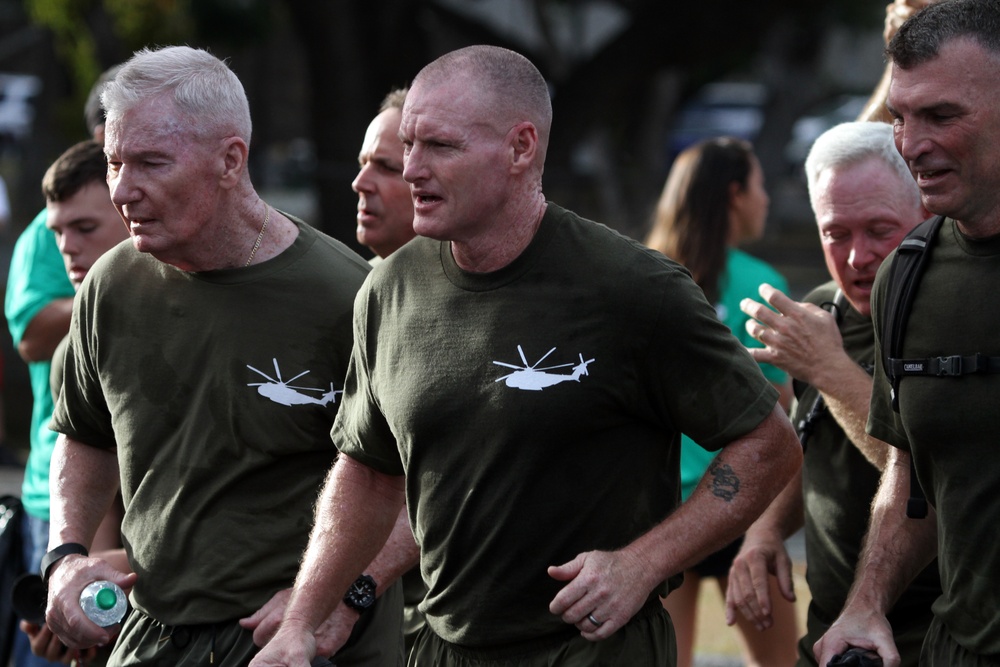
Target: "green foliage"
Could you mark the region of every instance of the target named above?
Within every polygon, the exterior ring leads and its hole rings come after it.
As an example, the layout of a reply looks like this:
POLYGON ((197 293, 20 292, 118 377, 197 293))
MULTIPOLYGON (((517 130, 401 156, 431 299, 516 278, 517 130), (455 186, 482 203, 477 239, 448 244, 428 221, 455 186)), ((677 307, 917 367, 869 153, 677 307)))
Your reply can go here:
POLYGON ((129 52, 145 46, 159 46, 184 43, 188 42, 194 30, 190 6, 191 2, 184 0, 103 0, 104 8, 112 18, 117 35, 127 44, 129 52))
POLYGON ((54 36, 56 51, 61 60, 67 64, 73 81, 73 87, 76 92, 83 91, 78 100, 81 108, 91 84, 99 75, 102 69, 98 61, 96 47, 92 34, 86 26, 86 14, 96 6, 96 0, 25 0, 26 9, 34 22, 51 30, 54 36))
POLYGON ((268 30, 270 16, 268 0, 23 0, 31 21, 51 31, 57 56, 69 73, 71 85, 71 97, 61 102, 56 114, 67 127, 79 127, 80 113, 90 89, 108 63, 102 63, 96 43, 94 25, 110 26, 120 51, 127 54, 146 46, 153 47, 174 44, 206 45, 213 43, 222 43, 237 47, 250 45, 261 40, 268 30))
POLYGON ((55 114, 60 120, 60 124, 68 128, 81 127, 80 116, 90 87, 102 71, 97 55, 97 51, 93 36, 86 23, 86 14, 95 8, 98 0, 25 0, 25 7, 32 21, 52 31, 56 54, 65 65, 71 79, 71 97, 60 102, 55 114))

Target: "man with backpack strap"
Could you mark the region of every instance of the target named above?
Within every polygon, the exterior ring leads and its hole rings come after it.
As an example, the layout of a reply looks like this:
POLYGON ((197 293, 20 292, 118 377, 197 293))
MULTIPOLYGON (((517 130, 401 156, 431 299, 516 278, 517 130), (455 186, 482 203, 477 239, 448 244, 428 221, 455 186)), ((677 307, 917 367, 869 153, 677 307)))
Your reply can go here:
MULTIPOLYGON (((799 643, 798 667, 817 666, 812 646, 836 618, 849 592, 878 483, 890 446, 864 433, 872 387, 871 370, 876 363, 870 301, 873 280, 884 259, 925 216, 917 186, 894 145, 891 126, 876 122, 851 122, 829 129, 814 143, 805 165, 810 197, 828 270, 833 280, 814 289, 799 304, 770 286, 761 286, 761 295, 774 310, 748 298, 740 306, 752 318, 746 328, 766 346, 750 352, 757 359, 778 365, 794 376, 797 401, 792 412, 805 452, 802 470, 750 529, 730 572, 727 602, 730 620, 739 612, 766 628, 769 621, 768 571, 775 573, 784 596, 793 599, 791 564, 783 541, 804 525, 810 596, 805 635, 799 643)), ((906 667, 916 667, 931 613, 931 604, 941 591, 935 567, 927 567, 889 614, 894 636, 906 667)))
MULTIPOLYGON (((1000 0, 953 0, 929 6, 905 23, 887 47, 894 71, 887 104, 894 121, 896 145, 917 181, 925 208, 944 218, 937 233, 927 238, 929 255, 909 302, 909 312, 891 355, 915 371, 922 364, 934 372, 901 375, 896 393, 885 369, 897 364, 876 362, 868 433, 893 445, 877 498, 861 564, 842 614, 816 647, 821 665, 850 645, 876 649, 887 667, 900 664, 885 614, 911 578, 937 555, 944 593, 934 604, 934 618, 923 647, 920 665, 957 667, 998 664, 1000 650, 1000 543, 995 538, 995 524, 1000 511, 994 460, 1000 423, 998 404, 999 377, 991 360, 1000 356, 1000 300, 992 297, 1000 278, 1000 26, 1000 0), (906 511, 912 485, 925 493, 929 507, 926 519, 908 518, 906 511)), ((900 290, 887 260, 876 281, 872 309, 879 345, 891 345, 885 330, 894 313, 887 301, 900 290)))

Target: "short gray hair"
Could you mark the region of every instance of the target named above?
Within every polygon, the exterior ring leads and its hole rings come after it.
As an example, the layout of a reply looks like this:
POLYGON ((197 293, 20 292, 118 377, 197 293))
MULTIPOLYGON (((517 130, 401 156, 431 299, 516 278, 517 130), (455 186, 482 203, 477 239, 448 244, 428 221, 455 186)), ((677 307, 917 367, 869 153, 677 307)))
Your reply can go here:
POLYGON ((893 137, 892 125, 880 122, 856 121, 839 124, 823 133, 814 143, 805 162, 805 171, 807 179, 810 201, 813 205, 818 194, 817 183, 822 173, 827 170, 847 167, 873 159, 881 160, 890 171, 895 173, 902 186, 919 206, 920 200, 919 189, 908 167, 896 148, 893 137))
POLYGON ((198 136, 222 133, 242 138, 249 146, 252 129, 248 102, 242 84, 226 63, 206 51, 185 46, 172 46, 154 50, 145 48, 137 52, 121 68, 113 80, 105 85, 100 98, 109 122, 114 122, 139 103, 164 93, 170 93, 178 109, 193 120, 191 128, 198 136))

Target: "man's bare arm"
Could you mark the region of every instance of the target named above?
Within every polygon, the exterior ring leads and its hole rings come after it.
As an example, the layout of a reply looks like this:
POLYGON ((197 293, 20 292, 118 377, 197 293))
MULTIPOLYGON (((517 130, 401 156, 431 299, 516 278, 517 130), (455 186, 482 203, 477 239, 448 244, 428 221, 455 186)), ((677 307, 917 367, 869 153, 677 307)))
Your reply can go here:
POLYGON ((705 556, 728 544, 741 535, 767 508, 801 467, 802 455, 801 446, 787 417, 778 405, 771 414, 749 433, 724 447, 713 461, 692 496, 670 517, 630 546, 651 556, 655 554, 672 554, 662 560, 659 582, 696 564, 705 556))
MULTIPOLYGON (((419 551, 412 534, 405 506, 400 511, 392 531, 386 543, 375 558, 363 571, 376 581, 376 595, 380 596, 406 572, 419 562, 419 551)), ((253 614, 239 621, 241 626, 252 631, 255 644, 263 647, 274 637, 282 621, 293 589, 286 589, 277 593, 262 607, 253 614)), ((321 624, 315 635, 318 655, 331 655, 341 648, 348 638, 355 624, 360 617, 360 613, 340 602, 329 618, 321 624)))
POLYGON ((116 452, 90 446, 64 435, 59 435, 50 461, 50 547, 69 542, 81 543, 89 547, 97 530, 113 501, 119 486, 119 470, 116 452))
POLYGON ((689 500, 662 522, 624 548, 613 552, 585 552, 566 564, 549 568, 550 577, 567 582, 550 605, 550 611, 580 629, 583 637, 593 640, 604 639, 621 627, 640 609, 655 586, 667 578, 688 568, 740 536, 778 494, 801 464, 801 448, 787 417, 778 405, 753 431, 722 448, 689 500), (590 615, 600 621, 600 625, 592 624, 590 615))
POLYGON ((68 297, 54 300, 41 309, 30 321, 17 347, 18 353, 25 362, 47 361, 51 359, 57 346, 69 331, 73 305, 73 297, 68 297))
POLYGON ((741 304, 741 310, 752 318, 746 325, 748 333, 766 346, 762 348, 750 348, 750 353, 757 361, 778 366, 796 378, 813 386, 821 393, 832 415, 861 453, 880 470, 884 468, 889 445, 868 435, 865 431, 872 388, 872 378, 844 352, 843 343, 833 315, 813 304, 795 302, 770 285, 764 284, 758 289, 762 297, 775 311, 751 299, 745 299, 741 304))
POLYGON ((322 492, 314 526, 286 617, 309 622, 321 622, 333 609, 351 584, 377 556, 399 523, 400 511, 404 506, 403 478, 381 474, 345 455, 340 455, 322 492))
POLYGON ((782 595, 791 602, 795 600, 792 575, 792 562, 785 547, 785 540, 804 525, 804 505, 802 489, 802 473, 800 469, 762 515, 747 531, 740 549, 730 568, 726 598, 726 620, 729 625, 736 623, 736 613, 741 613, 761 630, 771 626, 773 605, 770 595, 769 576, 775 576, 782 595))
POLYGON ((341 453, 321 493, 316 519, 290 601, 278 632, 250 664, 255 667, 284 665, 305 667, 315 657, 317 649, 315 633, 337 606, 350 585, 381 550, 396 527, 404 500, 403 478, 382 474, 341 453))
MULTIPOLYGON (((50 464, 50 499, 51 503, 49 548, 68 543, 77 543, 89 548, 99 525, 106 514, 119 487, 119 470, 116 452, 87 445, 61 434, 57 440, 50 464)), ((79 606, 79 595, 85 585, 96 580, 111 580, 124 589, 132 588, 137 575, 116 568, 100 557, 71 554, 57 561, 49 570, 48 602, 46 612, 46 625, 70 648, 85 649, 95 645, 106 645, 111 639, 111 633, 87 620, 79 606)))
POLYGON ((898 664, 899 657, 886 615, 912 580, 933 560, 937 552, 937 535, 936 514, 932 508, 925 519, 910 519, 904 514, 909 494, 910 470, 910 456, 908 452, 892 448, 883 474, 879 490, 873 503, 873 512, 853 585, 840 616, 814 647, 820 664, 825 664, 849 645, 876 650, 887 665, 898 664))
POLYGON ((869 411, 873 382, 871 377, 858 365, 852 362, 849 366, 844 366, 840 376, 823 383, 823 388, 814 385, 820 392, 831 414, 851 441, 867 460, 879 470, 884 470, 891 446, 867 434, 865 429, 869 411))

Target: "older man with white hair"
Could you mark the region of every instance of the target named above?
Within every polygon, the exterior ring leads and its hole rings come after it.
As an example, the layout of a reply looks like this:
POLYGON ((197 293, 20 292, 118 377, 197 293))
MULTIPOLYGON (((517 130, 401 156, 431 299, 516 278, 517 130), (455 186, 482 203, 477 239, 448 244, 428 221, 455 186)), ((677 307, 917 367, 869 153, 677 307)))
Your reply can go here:
MULTIPOLYGON (((77 294, 61 392, 51 424, 61 434, 52 459, 52 508, 49 548, 41 567, 50 587, 47 623, 71 649, 108 644, 118 628, 104 629, 85 619, 78 603, 81 589, 92 580, 107 579, 131 590, 132 613, 126 619, 108 665, 246 665, 266 638, 269 617, 280 616, 310 530, 313 503, 338 450, 329 439, 353 345, 351 317, 355 295, 371 267, 348 248, 265 202, 252 185, 247 167, 251 130, 249 107, 241 82, 225 63, 205 51, 184 47, 139 51, 105 88, 107 178, 111 199, 132 237, 97 260, 77 294), (125 510, 122 532, 133 574, 126 574, 88 555, 94 530, 120 483, 125 510)), ((401 661, 401 599, 381 594, 400 572, 372 567, 362 593, 338 602, 316 632, 322 657, 346 642, 337 664, 394 667, 401 661)), ((413 543, 404 515, 399 531, 413 543)))
MULTIPOLYGON (((818 664, 812 646, 836 618, 850 589, 869 515, 890 446, 865 434, 875 357, 875 338, 871 317, 870 295, 877 270, 906 234, 926 217, 916 184, 894 145, 891 125, 873 122, 854 122, 835 126, 817 139, 805 163, 811 204, 816 218, 824 257, 832 280, 810 292, 800 304, 766 284, 759 293, 775 310, 747 298, 741 308, 754 318, 746 327, 766 347, 749 351, 759 361, 779 365, 796 379, 797 400, 792 414, 805 450, 802 470, 751 529, 731 570, 727 604, 730 621, 740 611, 763 628, 769 625, 771 604, 767 584, 769 572, 776 574, 783 596, 793 600, 791 564, 783 541, 804 525, 811 599, 807 619, 807 632, 799 644, 799 667, 818 664)), ((903 664, 915 667, 931 616, 930 605, 941 590, 934 567, 927 568, 913 584, 890 615, 897 643, 905 658, 903 664)))

